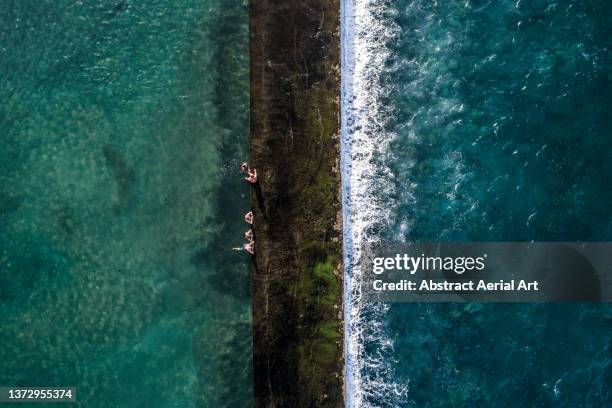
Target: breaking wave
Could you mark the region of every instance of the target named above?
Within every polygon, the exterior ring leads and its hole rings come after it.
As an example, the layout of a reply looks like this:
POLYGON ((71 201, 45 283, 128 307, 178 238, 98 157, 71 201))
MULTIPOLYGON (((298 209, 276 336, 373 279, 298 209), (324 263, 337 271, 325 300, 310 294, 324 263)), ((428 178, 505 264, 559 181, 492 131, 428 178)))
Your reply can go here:
POLYGON ((342 89, 341 96, 342 118, 341 162, 343 201, 345 276, 344 301, 346 381, 346 399, 348 407, 396 406, 407 395, 407 386, 395 382, 392 370, 393 342, 385 333, 384 317, 388 308, 386 304, 367 302, 361 298, 361 273, 359 261, 364 244, 376 242, 380 239, 380 231, 390 227, 393 201, 391 198, 395 191, 392 172, 386 164, 389 143, 393 140, 393 133, 386 129, 386 125, 392 117, 392 112, 382 101, 390 92, 391 86, 382 83, 381 77, 389 52, 386 45, 398 32, 397 26, 390 24, 392 9, 390 0, 342 0, 342 89))

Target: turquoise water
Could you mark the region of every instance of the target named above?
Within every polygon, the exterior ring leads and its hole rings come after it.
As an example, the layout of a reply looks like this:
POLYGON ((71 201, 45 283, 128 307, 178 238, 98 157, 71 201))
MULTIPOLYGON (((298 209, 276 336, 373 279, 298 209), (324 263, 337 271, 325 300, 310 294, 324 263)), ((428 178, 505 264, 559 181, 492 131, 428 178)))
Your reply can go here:
MULTIPOLYGON (((379 194, 389 197, 394 206, 375 225, 373 235, 397 241, 612 241, 612 175, 609 49, 612 39, 612 3, 604 0, 578 1, 441 1, 399 0, 391 2, 369 2, 390 30, 379 80, 382 128, 392 136, 371 162, 387 170, 390 183, 379 194)), ((371 311, 372 323, 363 325, 364 355, 371 364, 360 366, 363 406, 424 407, 570 407, 600 408, 612 406, 612 307, 604 304, 394 304, 386 311, 371 311)))
POLYGON ((76 386, 81 407, 243 407, 251 405, 250 299, 248 267, 244 253, 230 250, 241 244, 243 228, 242 214, 248 207, 248 190, 235 170, 246 155, 248 140, 248 22, 246 5, 240 0, 122 1, 8 1, 0 9, 0 117, 2 146, 0 162, 0 385, 76 386))

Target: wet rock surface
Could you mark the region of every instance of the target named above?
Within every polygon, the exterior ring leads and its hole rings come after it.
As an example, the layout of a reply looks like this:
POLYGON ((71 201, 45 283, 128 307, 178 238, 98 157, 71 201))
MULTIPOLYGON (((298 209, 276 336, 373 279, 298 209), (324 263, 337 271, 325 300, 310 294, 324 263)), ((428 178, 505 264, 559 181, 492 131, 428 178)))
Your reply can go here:
POLYGON ((259 182, 252 190, 251 199, 254 216, 256 253, 252 264, 254 407, 342 407, 343 402, 341 195, 339 165, 339 95, 340 90, 339 51, 339 1, 310 0, 278 2, 259 0, 250 2, 251 100, 251 141, 250 164, 258 170, 259 182))

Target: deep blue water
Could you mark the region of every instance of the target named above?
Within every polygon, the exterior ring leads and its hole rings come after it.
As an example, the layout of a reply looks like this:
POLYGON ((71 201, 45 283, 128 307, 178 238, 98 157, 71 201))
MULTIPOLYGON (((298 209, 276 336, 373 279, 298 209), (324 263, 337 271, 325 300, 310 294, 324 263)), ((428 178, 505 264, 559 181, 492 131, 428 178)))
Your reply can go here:
POLYGON ((244 225, 241 217, 248 205, 248 191, 237 172, 248 146, 248 13, 242 0, 117 1, 4 1, 0 7, 0 317, 0 386, 75 386, 80 407, 243 407, 251 405, 251 315, 248 267, 244 253, 230 250, 241 244, 244 225))
MULTIPOLYGON (((376 159, 390 170, 392 209, 388 212, 389 222, 377 230, 379 237, 400 241, 612 241, 612 141, 609 48, 612 44, 612 2, 604 0, 578 1, 442 1, 398 0, 379 4, 382 17, 395 32, 384 45, 389 54, 380 70, 380 103, 387 108, 384 129, 392 135, 389 144, 376 159)), ((612 307, 604 304, 393 304, 383 316, 384 334, 393 344, 392 352, 375 340, 365 345, 365 353, 375 359, 379 352, 388 359, 382 370, 379 366, 362 368, 367 405, 409 407, 575 407, 596 408, 612 406, 612 307), (374 390, 380 383, 393 384, 382 395, 374 390)))

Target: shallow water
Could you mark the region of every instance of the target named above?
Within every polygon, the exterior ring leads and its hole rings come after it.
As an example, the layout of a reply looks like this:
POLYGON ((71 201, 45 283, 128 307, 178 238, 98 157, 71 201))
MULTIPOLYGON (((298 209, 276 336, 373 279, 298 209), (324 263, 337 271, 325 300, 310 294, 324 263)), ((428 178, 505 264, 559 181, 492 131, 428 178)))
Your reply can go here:
MULTIPOLYGON (((605 1, 490 1, 438 2, 411 0, 385 1, 354 1, 383 24, 383 35, 373 37, 355 30, 353 44, 357 55, 366 52, 385 57, 375 64, 374 85, 362 90, 375 94, 367 111, 355 114, 370 118, 368 124, 359 124, 349 129, 345 144, 365 136, 380 139, 367 158, 353 154, 349 161, 355 167, 369 168, 357 181, 369 185, 352 189, 392 205, 359 206, 368 215, 352 215, 366 231, 362 241, 384 239, 399 241, 611 241, 612 221, 608 204, 612 201, 609 107, 610 103, 609 45, 612 39, 611 4, 605 1)), ((612 309, 607 305, 583 304, 395 304, 386 309, 362 303, 356 313, 354 369, 354 406, 449 407, 602 407, 612 405, 612 309)), ((344 101, 359 112, 359 98, 344 101)), ((357 280, 359 271, 348 271, 357 280)), ((358 14, 357 22, 366 20, 358 14)))
POLYGON ((235 170, 246 154, 248 139, 248 12, 242 1, 183 0, 172 3, 157 1, 14 1, 0 8, 0 118, 3 148, 0 152, 0 268, 0 385, 76 386, 81 406, 96 407, 136 406, 159 407, 242 407, 251 405, 250 298, 248 268, 244 253, 230 250, 242 243, 242 214, 248 206, 248 190, 235 170))

